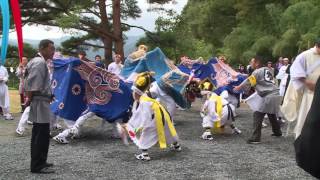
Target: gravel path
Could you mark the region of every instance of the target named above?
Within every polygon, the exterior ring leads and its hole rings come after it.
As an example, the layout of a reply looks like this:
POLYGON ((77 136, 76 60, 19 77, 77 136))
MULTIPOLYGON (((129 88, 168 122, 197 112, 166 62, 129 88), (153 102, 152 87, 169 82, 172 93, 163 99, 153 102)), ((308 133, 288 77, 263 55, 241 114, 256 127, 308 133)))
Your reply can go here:
POLYGON ((56 173, 48 175, 29 174, 30 152, 30 125, 25 137, 17 137, 14 133, 17 122, 18 114, 15 121, 9 121, 0 120, 0 179, 81 179, 220 179, 298 179, 314 179, 295 165, 293 143, 294 139, 290 137, 275 138, 270 136, 271 132, 271 127, 263 128, 262 144, 258 145, 250 145, 246 144, 246 140, 249 136, 252 125, 252 113, 248 108, 243 107, 238 110, 239 115, 235 123, 243 132, 241 135, 225 134, 214 135, 214 142, 204 141, 200 139, 202 133, 201 120, 198 112, 199 106, 199 101, 190 110, 184 111, 178 111, 177 116, 175 119, 177 131, 181 139, 181 143, 183 148, 183 152, 172 152, 169 150, 161 150, 156 146, 150 150, 150 155, 153 161, 145 162, 138 162, 133 156, 137 149, 133 144, 126 146, 122 144, 120 140, 111 138, 111 126, 106 124, 104 128, 100 128, 101 123, 99 119, 92 119, 91 122, 85 125, 84 137, 78 140, 74 140, 68 145, 59 145, 52 141, 50 145, 49 156, 49 161, 55 164, 56 173))

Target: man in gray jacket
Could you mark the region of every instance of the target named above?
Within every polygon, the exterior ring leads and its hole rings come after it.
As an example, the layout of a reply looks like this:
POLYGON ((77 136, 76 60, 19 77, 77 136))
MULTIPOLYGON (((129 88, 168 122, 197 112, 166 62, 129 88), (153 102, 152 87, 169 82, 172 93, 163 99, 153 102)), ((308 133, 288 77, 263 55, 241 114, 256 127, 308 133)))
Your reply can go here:
POLYGON ((40 41, 39 46, 39 52, 27 65, 25 79, 25 88, 27 96, 27 104, 30 104, 30 111, 29 118, 33 123, 32 135, 31 144, 31 173, 53 173, 54 171, 50 167, 54 165, 47 162, 47 156, 49 147, 50 135, 50 103, 53 97, 51 90, 50 76, 47 65, 46 61, 53 58, 55 50, 54 43, 50 40, 45 39, 40 41))
POLYGON ((275 80, 272 73, 268 67, 262 67, 262 61, 260 57, 256 57, 251 60, 250 65, 254 70, 251 76, 250 76, 238 86, 235 87, 234 90, 238 91, 246 87, 250 86, 254 87, 257 93, 261 98, 261 100, 258 106, 256 111, 254 112, 253 117, 254 125, 253 123, 254 128, 252 136, 246 143, 252 144, 256 144, 260 143, 261 139, 261 131, 263 119, 266 113, 267 114, 272 127, 273 132, 272 136, 278 137, 282 136, 282 134, 279 122, 277 120, 277 115, 280 109, 281 97, 279 94, 279 89, 275 84, 275 80))

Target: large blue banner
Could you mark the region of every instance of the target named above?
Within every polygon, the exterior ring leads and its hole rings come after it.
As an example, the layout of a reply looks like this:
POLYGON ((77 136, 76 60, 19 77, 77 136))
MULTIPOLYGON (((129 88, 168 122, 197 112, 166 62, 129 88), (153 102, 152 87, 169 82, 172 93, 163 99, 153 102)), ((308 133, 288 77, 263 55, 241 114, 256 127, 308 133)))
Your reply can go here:
POLYGON ((243 75, 239 73, 234 70, 228 65, 224 63, 216 58, 213 58, 209 60, 207 64, 202 65, 197 69, 195 71, 195 78, 198 78, 203 81, 208 80, 215 86, 215 93, 220 94, 223 90, 227 90, 231 93, 237 94, 241 92, 234 92, 233 90, 234 86, 236 86, 246 79, 246 76, 243 75))
POLYGON ((177 104, 183 108, 187 108, 187 102, 184 96, 186 86, 188 82, 189 76, 188 74, 182 72, 172 63, 170 61, 161 50, 160 48, 155 48, 155 49, 146 53, 146 55, 137 60, 134 60, 129 57, 125 60, 123 71, 122 69, 121 76, 123 77, 128 81, 133 81, 136 74, 148 71, 151 71, 155 73, 154 77, 158 84, 160 88, 164 91, 175 100, 176 104, 177 104))
POLYGON ((177 68, 177 67, 170 63, 163 52, 162 52, 160 48, 155 48, 155 49, 146 53, 146 55, 137 60, 134 60, 130 58, 130 56, 126 59, 124 65, 123 69, 120 74, 124 79, 128 79, 130 75, 137 73, 141 73, 147 71, 151 71, 155 72, 155 74, 154 78, 158 80, 160 79, 162 75, 172 70, 177 68))
POLYGON ((52 86, 56 99, 51 107, 53 112, 63 118, 70 120, 76 120, 87 107, 90 111, 95 113, 100 117, 105 119, 110 122, 112 122, 119 118, 125 117, 133 101, 130 88, 117 76, 97 66, 93 63, 86 62, 71 58, 69 59, 60 59, 54 60, 54 70, 52 86))
POLYGON ((179 70, 185 73, 190 75, 192 71, 195 71, 203 66, 203 64, 201 63, 193 63, 191 67, 188 66, 184 64, 181 64, 178 66, 179 70))
POLYGON ((87 107, 85 99, 85 82, 80 76, 78 72, 73 69, 81 64, 80 60, 75 58, 70 58, 68 59, 56 59, 53 61, 54 65, 54 71, 52 79, 52 86, 53 92, 55 96, 55 101, 51 105, 51 110, 57 115, 68 120, 76 120, 87 107))

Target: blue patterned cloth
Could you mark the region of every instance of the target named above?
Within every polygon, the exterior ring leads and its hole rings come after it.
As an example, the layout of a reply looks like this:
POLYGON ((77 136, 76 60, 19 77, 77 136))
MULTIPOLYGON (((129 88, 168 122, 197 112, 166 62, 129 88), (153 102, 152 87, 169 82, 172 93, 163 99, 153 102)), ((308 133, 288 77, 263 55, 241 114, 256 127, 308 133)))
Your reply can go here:
POLYGON ((189 104, 188 104, 186 99, 184 96, 185 93, 185 89, 187 85, 189 77, 188 75, 182 72, 178 69, 174 70, 173 70, 163 75, 161 79, 157 80, 157 83, 162 90, 166 92, 169 96, 173 98, 176 104, 180 106, 182 108, 189 108, 189 104))
POLYGON ((53 93, 55 96, 55 101, 51 104, 51 108, 52 112, 57 115, 68 120, 76 120, 87 107, 85 100, 85 82, 80 76, 73 68, 80 65, 80 60, 75 58, 71 58, 67 59, 56 59, 53 61, 54 67, 54 72, 52 78, 52 85, 53 93))
POLYGON ((75 58, 70 58, 66 59, 58 59, 54 60, 54 71, 52 83, 53 91, 55 95, 56 99, 51 106, 52 111, 57 115, 68 120, 77 120, 78 118, 85 109, 89 108, 89 111, 96 113, 96 115, 110 122, 112 122, 118 119, 127 117, 128 111, 131 106, 133 101, 130 87, 121 80, 120 80, 118 76, 108 72, 92 63, 85 62, 75 58))
POLYGON ((172 70, 169 65, 167 61, 168 61, 165 55, 161 50, 160 48, 155 48, 154 50, 147 52, 146 56, 142 57, 138 60, 132 60, 129 56, 125 61, 124 66, 120 74, 124 79, 126 79, 133 73, 140 73, 148 71, 152 71, 156 73, 155 74, 154 78, 158 80, 160 79, 162 75, 172 70))
POLYGON ((198 78, 203 81, 208 80, 215 86, 214 91, 216 93, 219 95, 222 91, 227 90, 229 93, 238 94, 242 92, 234 92, 233 89, 236 86, 241 84, 246 78, 246 76, 240 74, 234 71, 232 68, 225 64, 220 62, 214 57, 209 60, 207 64, 202 65, 197 69, 195 71, 195 78, 198 78), (228 85, 223 85, 224 83, 228 83, 228 85), (234 77, 231 76, 233 75, 234 77))
POLYGON ((185 73, 190 75, 192 71, 192 70, 196 70, 200 68, 202 68, 200 67, 204 65, 200 63, 195 63, 193 64, 192 65, 191 69, 185 65, 181 64, 178 66, 179 70, 185 73))
POLYGON ((183 108, 187 108, 186 100, 184 96, 185 88, 189 79, 189 75, 180 71, 175 65, 171 64, 165 55, 160 48, 155 48, 154 50, 147 52, 146 56, 143 57, 138 60, 133 60, 129 57, 125 60, 124 67, 120 75, 126 79, 133 73, 140 73, 148 71, 151 71, 155 73, 154 78, 157 82, 160 88, 175 100, 176 104, 177 104, 183 108))

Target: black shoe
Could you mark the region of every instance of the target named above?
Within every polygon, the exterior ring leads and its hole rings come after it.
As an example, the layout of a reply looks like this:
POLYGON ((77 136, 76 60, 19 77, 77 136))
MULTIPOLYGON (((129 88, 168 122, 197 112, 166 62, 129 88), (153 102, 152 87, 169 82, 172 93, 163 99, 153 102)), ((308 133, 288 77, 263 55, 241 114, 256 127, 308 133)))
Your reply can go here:
POLYGON ((55 165, 52 163, 47 163, 43 166, 46 167, 51 167, 55 165))
POLYGON ((260 144, 262 142, 260 140, 256 140, 251 139, 247 140, 247 143, 250 144, 260 144))
POLYGON ((31 173, 46 174, 50 174, 55 173, 55 171, 47 167, 41 169, 40 170, 32 171, 31 172, 31 173))
POLYGON ((282 137, 282 134, 277 134, 273 133, 272 135, 271 133, 271 136, 276 137, 282 137))

